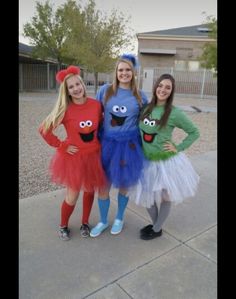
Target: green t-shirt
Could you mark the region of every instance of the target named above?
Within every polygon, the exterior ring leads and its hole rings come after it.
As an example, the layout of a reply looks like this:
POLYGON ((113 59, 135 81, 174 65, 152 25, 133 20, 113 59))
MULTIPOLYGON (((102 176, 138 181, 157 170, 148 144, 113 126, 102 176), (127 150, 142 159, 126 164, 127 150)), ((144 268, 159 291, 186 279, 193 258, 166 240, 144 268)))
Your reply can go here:
POLYGON ((161 117, 164 112, 164 106, 156 106, 153 110, 151 114, 149 115, 143 120, 139 122, 139 126, 141 134, 142 140, 142 144, 145 156, 150 160, 163 160, 169 158, 177 153, 171 152, 166 152, 163 147, 164 143, 168 142, 172 142, 172 134, 175 127, 182 129, 187 135, 180 144, 176 145, 175 146, 178 152, 187 149, 199 136, 199 130, 192 122, 183 111, 178 108, 173 106, 167 122, 166 126, 161 128, 156 121, 161 119, 161 117))

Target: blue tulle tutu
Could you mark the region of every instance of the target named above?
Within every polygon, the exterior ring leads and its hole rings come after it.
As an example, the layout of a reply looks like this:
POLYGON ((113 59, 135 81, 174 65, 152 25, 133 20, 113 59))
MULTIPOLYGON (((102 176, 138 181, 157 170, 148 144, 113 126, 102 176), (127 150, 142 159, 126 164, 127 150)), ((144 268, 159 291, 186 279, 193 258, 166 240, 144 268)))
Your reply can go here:
POLYGON ((102 161, 104 169, 109 180, 113 187, 118 188, 128 188, 136 184, 141 176, 141 172, 143 168, 144 161, 144 157, 141 145, 141 140, 140 135, 138 130, 134 130, 136 131, 131 131, 119 133, 118 132, 112 133, 107 133, 103 134, 102 139, 102 161))

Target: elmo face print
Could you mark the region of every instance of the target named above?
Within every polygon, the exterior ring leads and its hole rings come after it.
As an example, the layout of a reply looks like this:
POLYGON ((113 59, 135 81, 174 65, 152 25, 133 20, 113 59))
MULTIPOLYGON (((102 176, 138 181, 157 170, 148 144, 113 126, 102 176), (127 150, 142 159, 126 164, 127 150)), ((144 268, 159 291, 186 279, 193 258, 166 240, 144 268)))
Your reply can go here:
POLYGON ((80 121, 79 124, 79 134, 81 138, 84 142, 89 142, 93 140, 94 136, 94 132, 95 130, 93 126, 93 122, 90 120, 86 120, 84 121, 80 121))

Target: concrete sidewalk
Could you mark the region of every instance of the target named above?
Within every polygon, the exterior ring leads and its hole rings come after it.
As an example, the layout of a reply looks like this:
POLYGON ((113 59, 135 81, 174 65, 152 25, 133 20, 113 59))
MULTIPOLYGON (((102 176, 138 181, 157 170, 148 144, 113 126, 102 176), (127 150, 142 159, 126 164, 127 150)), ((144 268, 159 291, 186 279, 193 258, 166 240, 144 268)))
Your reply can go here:
MULTIPOLYGON (((149 217, 145 209, 129 202, 126 213, 124 230, 120 235, 111 235, 109 228, 100 236, 96 238, 82 238, 79 232, 81 213, 81 200, 79 200, 70 222, 72 238, 69 242, 62 242, 57 235, 58 223, 60 216, 60 206, 65 190, 60 190, 19 200, 19 299, 78 299, 82 298, 97 299, 148 299, 152 298, 165 299, 217 299, 217 221, 216 182, 217 152, 213 151, 203 154, 192 156, 191 160, 201 179, 198 192, 195 198, 187 200, 181 205, 173 206, 170 214, 163 228, 163 235, 159 238, 149 241, 139 240, 139 229, 150 222, 149 217)), ((113 190, 109 216, 111 225, 116 211, 115 190, 113 190)), ((97 223, 99 217, 97 201, 95 201, 90 220, 92 226, 97 223)))

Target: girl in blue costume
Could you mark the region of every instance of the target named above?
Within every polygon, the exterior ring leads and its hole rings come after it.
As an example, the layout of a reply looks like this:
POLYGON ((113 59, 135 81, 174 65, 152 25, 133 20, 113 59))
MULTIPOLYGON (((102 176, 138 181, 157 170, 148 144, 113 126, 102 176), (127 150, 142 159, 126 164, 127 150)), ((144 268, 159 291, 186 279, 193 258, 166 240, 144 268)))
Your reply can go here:
POLYGON ((96 98, 102 103, 104 110, 104 115, 103 130, 101 135, 102 149, 102 163, 110 183, 109 187, 99 193, 98 203, 100 214, 100 221, 90 232, 90 237, 97 237, 109 226, 107 218, 110 204, 109 192, 111 186, 119 189, 118 198, 118 207, 115 219, 111 229, 111 234, 117 234, 121 232, 124 224, 123 217, 129 199, 126 195, 129 187, 135 185, 140 177, 143 166, 144 156, 142 151, 140 134, 138 128, 138 120, 141 107, 148 102, 145 94, 137 89, 135 78, 135 70, 137 66, 137 62, 136 57, 131 54, 124 54, 117 61, 115 69, 115 78, 112 85, 106 84, 101 87, 97 94, 96 98))

